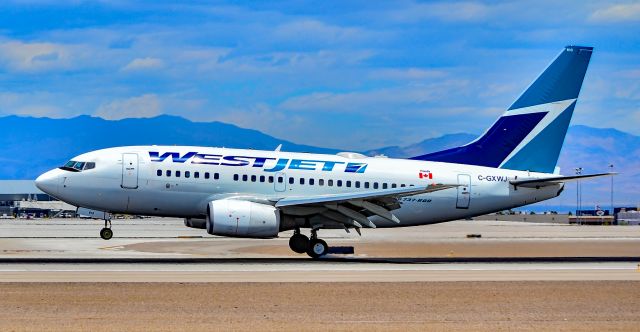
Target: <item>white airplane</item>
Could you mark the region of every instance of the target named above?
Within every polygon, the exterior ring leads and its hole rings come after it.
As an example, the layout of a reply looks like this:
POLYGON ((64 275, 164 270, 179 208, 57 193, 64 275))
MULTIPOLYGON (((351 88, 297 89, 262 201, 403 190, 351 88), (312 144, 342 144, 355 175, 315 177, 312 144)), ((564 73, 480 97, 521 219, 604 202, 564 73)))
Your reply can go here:
MULTIPOLYGON (((52 196, 73 205, 106 212, 184 218, 186 226, 205 229, 211 235, 253 238, 274 238, 282 231, 295 230, 289 242, 292 250, 316 258, 326 254, 330 246, 317 236, 320 229, 355 229, 359 234, 362 227, 401 227, 439 223, 519 207, 556 197, 563 191, 565 182, 582 178, 610 175, 609 173, 575 176, 559 176, 556 164, 592 52, 592 47, 567 46, 494 124, 479 138, 463 146, 406 159, 371 157, 347 152, 334 155, 282 152, 279 147, 274 151, 267 151, 185 146, 131 146, 102 149, 77 156, 63 166, 45 173, 36 179, 37 187, 52 196), (301 229, 310 229, 310 238, 301 233, 301 229)), ((100 234, 103 239, 112 238, 111 221, 107 219, 100 234)))

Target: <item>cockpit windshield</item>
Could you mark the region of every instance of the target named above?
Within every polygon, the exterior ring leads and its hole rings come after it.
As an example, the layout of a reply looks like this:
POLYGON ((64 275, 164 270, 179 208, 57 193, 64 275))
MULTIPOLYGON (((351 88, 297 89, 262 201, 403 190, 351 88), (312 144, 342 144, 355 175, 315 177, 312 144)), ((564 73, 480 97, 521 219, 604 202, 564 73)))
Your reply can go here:
POLYGON ((70 160, 64 166, 60 167, 60 169, 74 172, 79 172, 83 170, 86 170, 95 168, 95 162, 85 162, 70 160))

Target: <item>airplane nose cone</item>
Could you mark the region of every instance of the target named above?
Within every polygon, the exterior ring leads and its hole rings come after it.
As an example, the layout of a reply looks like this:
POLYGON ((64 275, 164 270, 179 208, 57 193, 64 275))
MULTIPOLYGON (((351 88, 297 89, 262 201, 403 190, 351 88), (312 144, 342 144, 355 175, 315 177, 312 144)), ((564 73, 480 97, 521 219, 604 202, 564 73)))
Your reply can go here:
POLYGON ((55 195, 58 191, 58 186, 60 181, 59 170, 55 169, 47 172, 41 175, 35 180, 35 184, 37 188, 46 193, 50 195, 55 195))

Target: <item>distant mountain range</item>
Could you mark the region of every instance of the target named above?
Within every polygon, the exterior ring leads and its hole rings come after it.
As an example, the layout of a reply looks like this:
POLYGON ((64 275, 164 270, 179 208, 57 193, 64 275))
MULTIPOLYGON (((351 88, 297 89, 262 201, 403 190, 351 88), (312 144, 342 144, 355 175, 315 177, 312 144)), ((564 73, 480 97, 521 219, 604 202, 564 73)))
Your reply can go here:
POLYGON ((366 151, 365 154, 370 155, 382 155, 399 158, 406 158, 411 157, 455 147, 468 143, 478 137, 476 135, 465 133, 457 133, 455 134, 448 134, 435 138, 426 139, 420 142, 403 147, 395 146, 385 147, 377 149, 366 151))
MULTIPOLYGON (((174 116, 163 115, 153 118, 127 119, 111 121, 89 116, 81 116, 69 119, 56 119, 9 116, 0 118, 0 144, 4 152, 0 158, 0 179, 33 179, 45 171, 60 165, 74 156, 89 151, 108 147, 128 145, 187 145, 247 148, 271 150, 281 143, 285 151, 324 153, 335 154, 338 150, 297 144, 270 136, 258 131, 218 122, 201 123, 174 116)), ((575 167, 584 167, 584 173, 609 171, 608 165, 613 163, 615 171, 623 173, 615 178, 617 200, 631 203, 640 201, 638 179, 640 175, 640 137, 613 129, 601 129, 578 125, 570 127, 559 162, 563 174, 572 174, 575 167)), ((477 135, 466 133, 456 133, 428 139, 406 146, 395 146, 372 149, 362 152, 368 155, 384 154, 389 157, 403 158, 437 151, 461 145, 475 139, 477 135)), ((600 204, 608 207, 609 180, 598 180, 583 185, 583 204, 600 204)), ((548 202, 554 205, 575 205, 575 191, 548 202)), ((569 184, 567 191, 571 191, 573 187, 569 184)))

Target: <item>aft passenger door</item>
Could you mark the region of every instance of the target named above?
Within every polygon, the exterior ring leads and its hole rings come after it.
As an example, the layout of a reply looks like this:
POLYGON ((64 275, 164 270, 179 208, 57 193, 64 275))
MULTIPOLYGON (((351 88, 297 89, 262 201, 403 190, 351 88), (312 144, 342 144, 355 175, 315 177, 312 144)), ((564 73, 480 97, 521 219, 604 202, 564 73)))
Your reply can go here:
POLYGON ((127 189, 134 189, 138 188, 138 155, 133 153, 124 153, 122 159, 122 178, 121 187, 127 189))
POLYGON ((286 177, 285 173, 276 173, 275 176, 274 186, 274 190, 277 192, 284 192, 286 189, 286 177))
POLYGON ((468 209, 470 202, 470 197, 471 179, 470 175, 464 174, 459 174, 458 177, 457 198, 456 204, 456 208, 463 209, 468 209))

